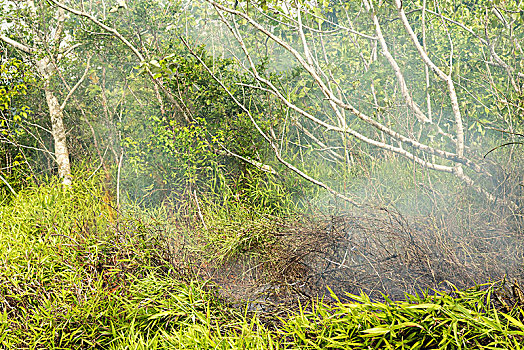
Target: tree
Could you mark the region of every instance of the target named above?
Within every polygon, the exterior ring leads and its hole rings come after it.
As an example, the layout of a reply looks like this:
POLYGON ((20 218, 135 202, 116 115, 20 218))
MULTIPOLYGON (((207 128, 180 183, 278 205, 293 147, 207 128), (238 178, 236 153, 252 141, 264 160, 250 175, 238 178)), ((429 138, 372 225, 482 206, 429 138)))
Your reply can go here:
POLYGON ((17 128, 18 124, 24 119, 28 117, 29 109, 22 104, 16 103, 18 99, 27 93, 27 84, 30 79, 26 74, 24 63, 16 59, 7 59, 0 63, 0 146, 1 154, 5 155, 5 159, 0 159, 0 179, 7 187, 12 194, 16 195, 16 192, 8 181, 3 175, 4 173, 10 175, 18 172, 16 168, 20 165, 18 154, 13 156, 16 151, 12 146, 11 138, 20 132, 20 128, 17 128))
MULTIPOLYGON (((452 174, 493 201, 495 197, 484 185, 491 175, 473 144, 467 142, 467 127, 483 119, 494 125, 506 119, 474 114, 472 106, 479 104, 490 105, 501 101, 499 95, 522 90, 522 45, 523 34, 520 25, 517 5, 510 2, 475 2, 459 12, 449 2, 427 1, 409 3, 398 0, 387 2, 308 1, 238 2, 207 0, 223 23, 231 32, 243 54, 237 62, 258 81, 256 88, 263 90, 293 113, 295 125, 321 147, 322 134, 339 134, 338 148, 347 152, 349 140, 403 157, 424 168, 452 174), (283 48, 294 63, 307 77, 304 92, 307 102, 283 89, 276 80, 258 71, 257 62, 260 58, 250 43, 253 35, 262 35, 270 42, 283 48), (489 65, 492 86, 483 86, 479 65, 489 65), (463 82, 470 78, 477 87, 472 93, 463 82), (472 72, 464 71, 464 65, 475 66, 472 72), (503 17, 516 18, 510 21, 503 17)), ((256 127, 274 150, 281 163, 301 176, 327 189, 335 195, 349 201, 353 201, 320 180, 309 176, 284 158, 274 136, 256 127)), ((253 112, 239 99, 235 100, 249 115, 253 112)), ((515 115, 521 114, 517 103, 511 109, 515 115)), ((337 158, 346 161, 347 153, 337 158)))
MULTIPOLYGON (((139 182, 146 188, 152 188, 144 179, 153 178, 156 186, 165 192, 167 186, 179 193, 194 189, 197 177, 200 186, 204 177, 211 182, 210 176, 216 176, 218 168, 225 163, 235 166, 239 161, 251 164, 263 172, 275 173, 273 169, 260 161, 259 136, 245 130, 252 127, 239 114, 243 113, 230 99, 181 43, 178 37, 182 27, 179 12, 176 6, 163 8, 161 3, 137 1, 129 1, 125 9, 116 9, 106 16, 101 8, 94 5, 87 10, 82 4, 66 3, 50 0, 51 4, 65 11, 77 20, 84 33, 82 41, 86 46, 97 47, 93 65, 100 67, 101 74, 91 73, 91 78, 86 91, 87 99, 79 105, 86 116, 97 114, 95 105, 101 100, 102 110, 98 112, 111 124, 117 107, 125 104, 126 114, 133 114, 124 122, 120 120, 119 132, 123 134, 118 143, 113 142, 114 136, 109 131, 109 149, 128 150, 128 158, 136 173, 143 175, 139 182), (160 22, 158 18, 165 18, 167 14, 171 16, 169 22, 160 22), (110 95, 120 97, 113 99, 114 109, 109 107, 111 100, 110 95), (106 76, 113 74, 112 83, 106 83, 106 76), (124 66, 128 68, 128 72, 115 73, 124 66), (154 94, 150 95, 149 88, 152 84, 154 94)), ((202 58, 224 77, 238 75, 231 61, 208 56, 202 58)), ((118 162, 119 170, 122 163, 123 154, 115 151, 114 157, 118 162)), ((117 173, 117 199, 120 178, 117 173)), ((205 54, 205 49, 199 49, 200 54, 205 54)))
POLYGON ((72 38, 65 30, 66 15, 62 9, 54 9, 47 6, 44 2, 39 2, 37 6, 32 0, 17 3, 16 7, 7 12, 15 21, 8 26, 8 35, 0 34, 0 40, 26 56, 39 76, 43 89, 51 123, 51 131, 54 142, 54 157, 58 167, 58 173, 64 185, 70 185, 72 180, 67 138, 63 112, 66 105, 85 78, 89 69, 89 59, 87 59, 85 72, 72 87, 65 82, 68 91, 60 103, 57 97, 56 90, 62 62, 72 55, 74 51, 79 45, 74 43, 72 38))

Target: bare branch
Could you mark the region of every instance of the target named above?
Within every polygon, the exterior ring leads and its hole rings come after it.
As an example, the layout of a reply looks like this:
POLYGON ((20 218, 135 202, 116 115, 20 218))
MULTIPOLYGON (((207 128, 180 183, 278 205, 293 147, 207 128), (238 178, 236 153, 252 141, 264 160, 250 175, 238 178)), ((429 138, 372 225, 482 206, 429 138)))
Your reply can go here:
POLYGON ((33 53, 36 51, 34 49, 20 43, 1 34, 0 35, 0 40, 1 40, 19 50, 29 54, 33 53))
POLYGON ((89 71, 90 67, 90 63, 92 56, 89 56, 88 60, 87 58, 86 66, 85 70, 83 74, 76 84, 72 87, 63 101, 60 107, 62 111, 65 107, 69 99, 82 83, 85 79, 89 71))
MULTIPOLYGON (((411 138, 405 136, 393 130, 363 113, 350 104, 342 101, 327 87, 315 70, 304 58, 301 54, 288 44, 270 32, 257 22, 247 15, 239 11, 225 7, 212 0, 206 0, 214 6, 225 25, 229 28, 239 43, 249 62, 253 73, 257 80, 267 85, 280 100, 288 107, 329 131, 333 131, 347 133, 355 137, 364 142, 383 149, 397 153, 417 162, 420 164, 427 164, 424 160, 414 157, 412 153, 408 152, 404 149, 371 139, 363 135, 348 127, 339 127, 325 122, 306 112, 286 99, 274 85, 272 82, 262 77, 258 72, 245 45, 239 35, 225 19, 219 10, 243 17, 256 28, 290 52, 308 72, 319 86, 328 99, 334 102, 339 106, 349 111, 368 124, 403 143, 426 153, 432 154, 455 162, 463 164, 478 172, 486 173, 480 167, 471 161, 457 154, 437 149, 421 143, 411 138)), ((431 164, 427 168, 437 169, 447 172, 451 172, 450 167, 431 164)))
POLYGON ((15 197, 16 195, 17 197, 17 194, 11 186, 4 177, 0 174, 0 180, 2 180, 2 183, 3 181, 15 197))
POLYGON ((82 43, 77 43, 69 47, 63 52, 58 55, 57 60, 59 61, 64 57, 65 57, 69 54, 75 49, 83 45, 82 43))
POLYGON ((360 205, 352 199, 340 193, 318 180, 311 177, 283 159, 277 146, 273 141, 260 127, 248 109, 239 101, 235 97, 224 84, 212 71, 198 55, 194 52, 183 38, 181 38, 182 41, 191 53, 203 66, 208 72, 221 86, 230 97, 248 116, 259 133, 268 143, 272 148, 277 159, 286 167, 305 179, 325 189, 335 196, 356 206, 360 205))
POLYGON ((464 155, 464 130, 461 113, 456 92, 455 90, 454 83, 451 77, 451 71, 449 76, 444 73, 440 68, 433 63, 422 46, 419 42, 417 37, 410 25, 402 4, 402 0, 395 0, 396 6, 401 18, 403 25, 425 64, 442 80, 447 83, 448 90, 448 94, 450 98, 455 119, 456 135, 456 153, 461 159, 464 155))
POLYGON ((55 0, 47 0, 60 8, 74 14, 78 16, 84 17, 88 19, 103 29, 111 33, 121 41, 138 57, 141 62, 145 61, 144 57, 136 47, 132 44, 123 36, 115 29, 108 26, 104 24, 97 19, 93 16, 85 12, 74 9, 67 6, 55 0))
POLYGON ((254 166, 260 170, 265 171, 263 172, 268 172, 274 175, 277 175, 277 172, 270 165, 264 164, 251 158, 242 156, 235 153, 228 149, 220 143, 221 148, 223 148, 226 154, 237 158, 245 162, 254 166))
POLYGON ((402 95, 406 101, 407 105, 414 111, 415 115, 420 122, 427 123, 431 123, 431 121, 421 110, 418 106, 413 100, 408 90, 408 88, 403 75, 396 61, 391 54, 388 48, 387 44, 385 40, 375 11, 371 2, 367 0, 363 1, 367 11, 370 13, 375 29, 376 33, 384 55, 390 65, 393 69, 396 77, 399 84, 402 95))

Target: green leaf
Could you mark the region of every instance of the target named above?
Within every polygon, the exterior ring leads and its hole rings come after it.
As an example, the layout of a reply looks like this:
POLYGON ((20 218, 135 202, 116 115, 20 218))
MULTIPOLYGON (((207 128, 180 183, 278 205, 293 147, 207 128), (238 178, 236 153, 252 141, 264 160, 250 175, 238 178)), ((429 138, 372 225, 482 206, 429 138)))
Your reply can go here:
POLYGON ((383 335, 387 334, 391 331, 389 328, 379 327, 375 327, 373 328, 367 329, 361 332, 368 334, 364 336, 372 336, 383 335))
POLYGON ((159 68, 161 68, 161 67, 158 61, 156 60, 151 60, 150 63, 152 66, 159 68))
POLYGON ((426 309, 429 311, 439 310, 442 308, 441 305, 436 304, 424 303, 426 304, 421 304, 411 305, 405 308, 410 309, 426 309))
POLYGON ((513 317, 507 314, 503 313, 501 313, 504 317, 508 319, 513 325, 523 330, 524 330, 524 324, 523 324, 519 321, 513 317))

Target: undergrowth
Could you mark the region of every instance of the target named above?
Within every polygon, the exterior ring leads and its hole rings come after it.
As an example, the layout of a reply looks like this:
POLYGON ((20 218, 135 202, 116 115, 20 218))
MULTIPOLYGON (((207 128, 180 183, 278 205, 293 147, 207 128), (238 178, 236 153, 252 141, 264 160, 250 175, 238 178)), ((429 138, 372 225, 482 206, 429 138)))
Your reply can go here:
MULTIPOLYGON (((523 311, 517 307, 503 313, 492 303, 494 286, 450 293, 435 293, 410 297, 405 301, 373 301, 364 295, 347 295, 353 301, 328 301, 316 300, 276 315, 248 312, 246 307, 231 304, 218 295, 216 287, 176 268, 168 249, 166 235, 177 235, 177 230, 164 228, 159 220, 147 222, 138 215, 131 216, 115 212, 98 182, 93 179, 76 181, 72 189, 64 189, 56 182, 38 187, 26 188, 0 207, 0 346, 7 349, 74 349, 89 348, 112 349, 297 349, 348 349, 393 348, 416 349, 449 348, 497 348, 520 349, 524 339, 523 311)), ((266 244, 264 215, 255 215, 238 207, 212 211, 203 205, 202 225, 211 236, 205 242, 224 242, 214 250, 217 256, 230 257, 256 245, 266 244)))

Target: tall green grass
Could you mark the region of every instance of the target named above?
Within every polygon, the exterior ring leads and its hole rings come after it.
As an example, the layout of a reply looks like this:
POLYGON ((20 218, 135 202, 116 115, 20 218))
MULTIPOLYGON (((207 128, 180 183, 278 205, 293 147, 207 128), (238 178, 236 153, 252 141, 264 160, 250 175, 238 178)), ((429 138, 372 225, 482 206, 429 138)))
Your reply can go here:
MULTIPOLYGON (((447 348, 452 349, 487 348, 521 349, 524 339, 523 311, 518 308, 506 313, 499 312, 492 301, 493 288, 414 296, 403 302, 387 301, 383 302, 371 301, 367 296, 348 296, 353 302, 334 301, 314 301, 290 311, 282 318, 267 314, 262 317, 241 307, 234 307, 219 297, 215 287, 205 281, 199 281, 174 269, 165 244, 165 236, 178 234, 175 229, 165 230, 159 220, 147 222, 137 213, 132 217, 121 213, 116 215, 112 207, 100 199, 106 198, 98 180, 77 180, 72 189, 64 189, 55 181, 40 187, 26 188, 10 201, 0 206, 0 347, 8 349, 245 349, 352 349, 394 348, 415 349, 447 348)), ((216 221, 207 220, 207 232, 216 232, 207 242, 217 241, 220 235, 231 236, 215 253, 221 256, 233 257, 241 253, 245 245, 263 244, 266 225, 262 221, 265 215, 256 215, 237 206, 215 211, 216 221), (233 238, 236 228, 249 219, 246 229, 251 235, 233 238)), ((202 205, 203 216, 210 218, 209 206, 202 205)))

